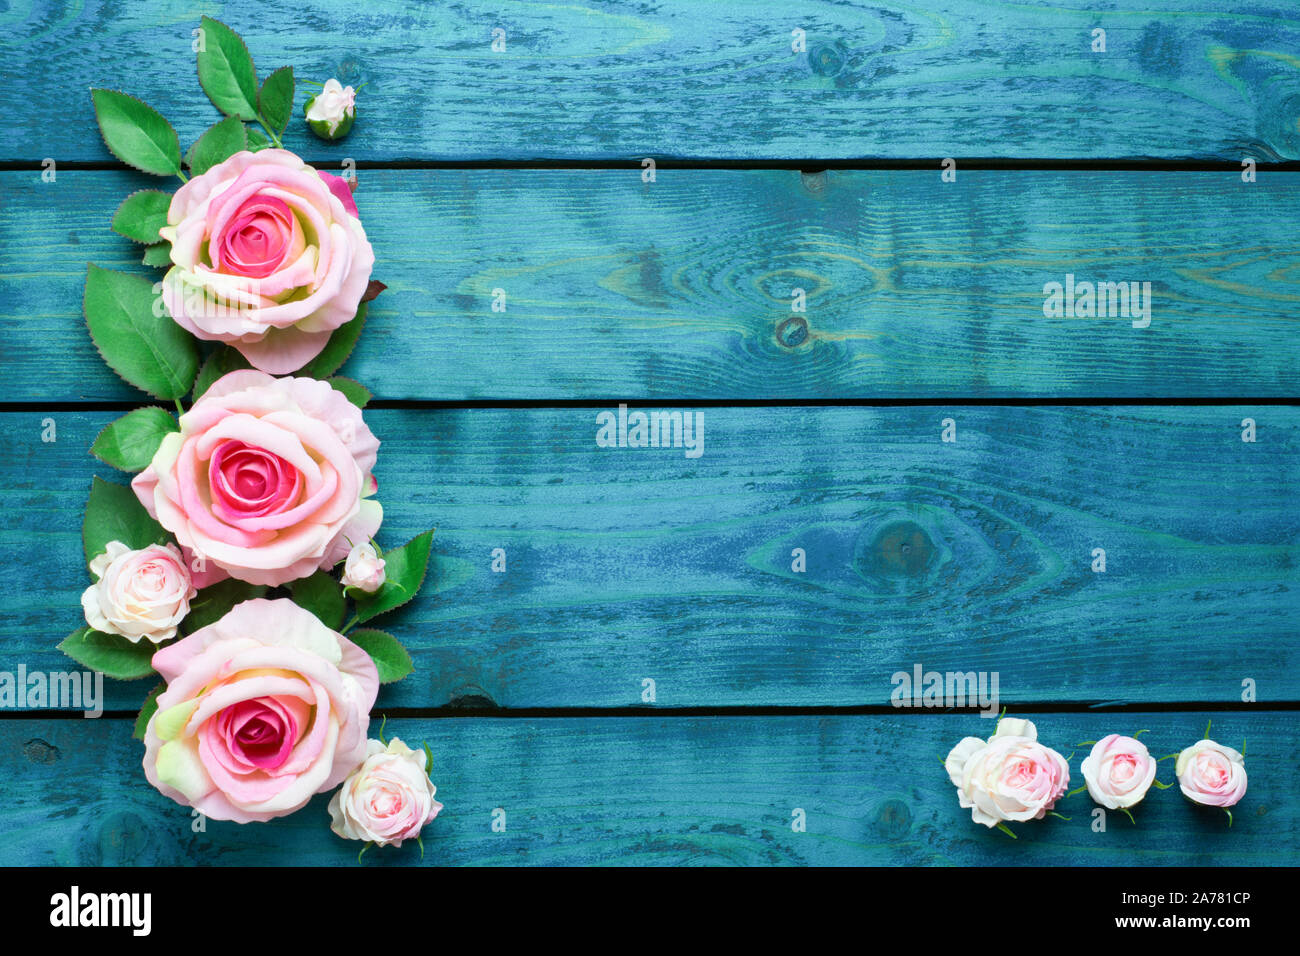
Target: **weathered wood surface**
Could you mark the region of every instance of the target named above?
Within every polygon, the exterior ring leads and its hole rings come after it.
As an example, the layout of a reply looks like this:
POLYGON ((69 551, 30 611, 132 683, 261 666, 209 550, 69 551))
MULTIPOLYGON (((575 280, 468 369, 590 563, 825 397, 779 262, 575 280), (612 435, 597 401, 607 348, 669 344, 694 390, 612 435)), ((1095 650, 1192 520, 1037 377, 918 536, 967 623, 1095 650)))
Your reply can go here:
MULTIPOLYGON (((365 335, 345 369, 383 398, 460 399, 814 398, 1300 396, 1300 173, 1268 173, 1247 185, 1234 173, 966 171, 946 185, 936 172, 663 171, 652 185, 633 171, 363 170, 358 199, 387 290, 372 306, 365 335), (1044 316, 1044 284, 1077 280, 1151 282, 1150 327, 1136 329, 1131 318, 1049 318, 1044 316), (805 289, 807 312, 791 312, 794 288, 805 289), (505 291, 505 312, 492 311, 496 288, 505 291)), ((0 173, 0 371, 9 401, 140 398, 105 366, 85 333, 81 303, 87 262, 151 274, 138 261, 140 248, 106 229, 117 203, 147 177, 74 170, 44 184, 34 172, 0 173)))
POLYGON ((931 4, 811 2, 533 3, 291 2, 196 5, 179 0, 130 3, 24 0, 0 10, 0 56, 12 66, 6 126, 0 160, 110 160, 94 129, 87 87, 113 85, 143 98, 171 119, 188 143, 217 118, 193 79, 192 33, 203 10, 221 18, 245 37, 263 74, 288 62, 302 78, 363 83, 355 130, 341 146, 325 146, 296 123, 287 145, 314 157, 349 156, 362 160, 638 159, 643 156, 725 158, 909 158, 922 157, 1286 159, 1300 158, 1300 15, 1292 2, 1264 0, 1224 5, 1216 0, 1124 0, 1105 10, 1062 0, 1011 5, 990 0, 951 0, 931 4), (1106 30, 1106 53, 1092 52, 1096 28, 1106 30), (806 31, 805 51, 791 50, 795 28, 806 31), (491 49, 496 29, 504 30, 504 50, 491 49))
MULTIPOLYGON (((1152 791, 1135 811, 1136 827, 1117 811, 1107 816, 1105 833, 1092 831, 1094 805, 1085 792, 1061 801, 1060 818, 1014 825, 1017 840, 973 823, 938 761, 962 736, 991 734, 993 721, 960 716, 601 718, 388 720, 386 733, 431 746, 442 813, 424 832, 424 858, 416 845, 369 850, 362 865, 546 864, 551 865, 719 864, 948 865, 1300 865, 1300 826, 1295 795, 1300 782, 1294 756, 1299 740, 1294 712, 1260 712, 1214 716, 1213 736, 1238 748, 1246 737, 1249 789, 1229 829, 1224 812, 1191 805, 1178 790, 1152 791), (505 832, 492 831, 493 810, 505 811, 505 832), (791 829, 796 808, 806 815, 806 833, 791 829)), ((359 845, 330 834, 325 795, 292 817, 247 827, 211 820, 196 834, 191 813, 143 784, 140 745, 124 719, 0 721, 0 760, 6 768, 5 811, 0 816, 0 858, 8 863, 76 865, 354 865, 359 845)), ((1079 741, 1142 729, 1153 754, 1173 753, 1201 737, 1207 716, 1200 713, 1033 715, 1042 741, 1069 757, 1079 741)), ((1080 786, 1085 746, 1072 754, 1071 785, 1080 786)), ((1160 762, 1159 780, 1173 783, 1172 760, 1160 762)))
MULTIPOLYGON (((617 707, 641 704, 642 680, 654 679, 659 706, 887 704, 899 670, 998 671, 1004 702, 1239 702, 1244 678, 1254 679, 1262 702, 1300 699, 1300 412, 1293 407, 1231 408, 706 408, 703 456, 687 459, 682 448, 597 448, 597 409, 370 410, 366 418, 383 441, 376 473, 386 514, 380 544, 394 545, 436 525, 432 578, 414 603, 385 620, 416 656, 417 673, 382 696, 388 706, 439 707, 463 698, 504 707, 617 707), (1240 440, 1245 417, 1257 421, 1257 443, 1240 440), (956 421, 957 442, 941 442, 941 421, 956 421), (495 547, 505 549, 506 573, 490 570, 495 547), (1095 547, 1106 550, 1106 573, 1091 571, 1095 547), (806 551, 806 572, 792 571, 794 548, 806 551)), ((71 664, 52 645, 81 622, 78 596, 88 583, 78 533, 91 473, 126 481, 84 454, 112 412, 56 412, 57 442, 41 443, 41 414, 0 415, 0 485, 7 525, 0 533, 0 552, 38 556, 43 569, 0 618, 5 667, 61 669, 71 664)), ((110 707, 137 707, 148 686, 111 682, 110 707)))

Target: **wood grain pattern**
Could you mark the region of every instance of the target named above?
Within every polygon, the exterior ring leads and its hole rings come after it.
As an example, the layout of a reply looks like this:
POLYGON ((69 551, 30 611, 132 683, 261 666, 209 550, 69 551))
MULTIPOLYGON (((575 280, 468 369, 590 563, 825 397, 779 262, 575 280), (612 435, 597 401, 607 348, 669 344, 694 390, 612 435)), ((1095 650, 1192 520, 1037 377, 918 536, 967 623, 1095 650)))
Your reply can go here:
MULTIPOLYGON (((326 146, 307 134, 298 108, 287 145, 310 155, 392 160, 565 159, 860 157, 1203 158, 1300 159, 1300 20, 1294 5, 1277 0, 1237 2, 1228 13, 1216 0, 1152 0, 1097 10, 1064 0, 1009 4, 987 0, 948 0, 938 4, 815 2, 792 5, 769 0, 732 5, 692 0, 623 4, 490 3, 476 0, 436 3, 273 0, 255 5, 204 4, 246 38, 263 73, 290 62, 299 77, 364 82, 355 132, 340 146, 326 146), (1107 52, 1092 52, 1093 30, 1106 29, 1107 52), (806 51, 792 52, 794 28, 806 31, 806 51), (490 49, 496 28, 505 30, 505 50, 490 49)), ((113 84, 144 98, 171 119, 187 144, 218 117, 196 87, 190 43, 200 10, 184 0, 131 3, 34 1, 9 3, 0 14, 0 54, 7 63, 33 65, 16 71, 10 99, 24 107, 8 113, 0 160, 109 160, 96 136, 87 87, 113 84)))
MULTIPOLYGON (((656 680, 658 706, 887 704, 899 670, 998 671, 1004 702, 1239 702, 1244 678, 1256 680, 1260 701, 1300 700, 1300 510, 1300 411, 1286 407, 1144 408, 705 408, 705 452, 693 460, 680 449, 599 449, 594 409, 539 410, 370 411, 366 417, 383 442, 376 472, 386 515, 379 541, 391 547, 434 524, 435 569, 417 601, 384 620, 415 654, 418 672, 380 698, 388 706, 431 707, 467 700, 506 707, 618 707, 641 704, 643 678, 656 680), (941 420, 956 421, 957 443, 940 442, 941 420), (1258 442, 1242 442, 1240 421, 1256 420, 1258 442), (490 571, 494 548, 506 550, 506 573, 490 571), (1106 573, 1089 569, 1098 547, 1106 550, 1106 573), (807 571, 792 571, 794 548, 807 552, 807 571)), ((52 646, 80 623, 79 593, 87 584, 78 534, 91 472, 113 476, 83 452, 112 414, 59 412, 57 443, 40 442, 40 414, 1 415, 0 505, 13 519, 0 533, 3 554, 39 553, 49 571, 0 617, 3 659, 55 670, 69 664, 52 646)), ((110 707, 135 708, 149 687, 111 683, 110 707)))
MULTIPOLYGON (((1251 185, 1233 173, 961 172, 953 185, 928 172, 665 171, 653 185, 623 171, 362 171, 358 201, 388 289, 372 306, 366 332, 346 370, 383 398, 443 399, 708 398, 1286 396, 1300 394, 1300 238, 1300 174, 1264 173, 1251 185), (1043 286, 1069 274, 1081 280, 1151 282, 1151 325, 1136 329, 1129 318, 1045 318, 1043 286), (807 293, 807 313, 791 312, 792 289, 807 293), (506 293, 506 312, 493 312, 494 289, 506 293)), ((34 173, 0 173, 0 370, 9 400, 138 398, 95 354, 80 318, 86 262, 141 271, 138 247, 106 229, 116 204, 147 177, 68 171, 47 185, 34 173)))
MULTIPOLYGON (((1232 828, 1221 811, 1190 805, 1177 789, 1152 792, 1134 812, 1137 825, 1112 812, 1102 833, 1092 832, 1094 803, 1082 792, 1058 804, 1063 817, 1014 826, 1017 840, 973 824, 938 761, 963 735, 990 735, 993 722, 975 717, 778 717, 389 720, 387 733, 432 746, 438 797, 446 808, 424 832, 424 858, 416 845, 368 850, 361 865, 708 865, 1086 865, 1090 866, 1223 865, 1293 866, 1300 862, 1300 822, 1297 818, 1296 722, 1292 712, 1215 715, 1213 735, 1232 746, 1246 738, 1249 792, 1235 809, 1232 828), (805 811, 807 831, 792 832, 793 809, 805 811), (505 810, 505 832, 492 832, 492 812, 505 810)), ((203 833, 193 833, 191 813, 144 785, 140 765, 143 749, 124 720, 0 721, 0 759, 7 770, 4 813, 0 815, 0 858, 13 865, 355 865, 359 845, 330 834, 324 794, 294 816, 248 827, 209 820, 203 833)), ((1205 714, 1034 715, 1041 739, 1068 757, 1078 741, 1145 728, 1153 754, 1172 753, 1201 737, 1205 714)), ((1071 784, 1081 786, 1082 747, 1071 760, 1071 784)), ((1172 783, 1171 761, 1164 761, 1158 778, 1172 783)))

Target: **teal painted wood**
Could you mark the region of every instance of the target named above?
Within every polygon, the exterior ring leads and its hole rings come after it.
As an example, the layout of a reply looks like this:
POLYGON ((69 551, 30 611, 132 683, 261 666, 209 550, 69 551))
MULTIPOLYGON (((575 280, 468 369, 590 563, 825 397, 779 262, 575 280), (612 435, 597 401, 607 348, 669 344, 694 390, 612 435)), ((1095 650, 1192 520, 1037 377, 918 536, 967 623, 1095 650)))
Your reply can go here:
MULTIPOLYGON (((362 171, 358 199, 387 290, 373 305, 366 333, 346 370, 384 398, 464 399, 703 398, 1288 396, 1300 394, 1300 237, 1300 174, 1263 173, 1253 185, 1227 173, 959 172, 957 183, 943 184, 937 172, 664 171, 652 185, 631 171, 401 171, 362 171), (1150 327, 1134 328, 1132 318, 1045 318, 1044 284, 1083 280, 1151 282, 1150 327), (807 312, 791 312, 794 288, 807 292, 807 312), (495 288, 505 290, 505 313, 492 311, 495 288)), ((81 300, 87 262, 138 270, 139 248, 106 228, 119 201, 147 177, 66 171, 47 184, 35 173, 0 173, 0 370, 9 400, 122 399, 137 396, 104 366, 83 328, 81 300)))
MULTIPOLYGON (((1018 840, 973 823, 938 761, 962 736, 991 734, 993 721, 954 716, 762 717, 388 720, 387 733, 432 746, 438 795, 445 808, 424 833, 424 858, 416 845, 368 850, 361 865, 706 865, 904 865, 1275 866, 1300 864, 1295 714, 1265 711, 1214 715, 1213 736, 1235 747, 1246 737, 1249 788, 1229 827, 1222 811, 1192 806, 1177 789, 1152 792, 1134 812, 1136 827, 1118 811, 1108 815, 1105 832, 1092 832, 1094 806, 1085 792, 1061 801, 1060 818, 1014 825, 1018 840), (791 830, 796 807, 806 814, 806 833, 791 830), (505 832, 492 832, 495 809, 505 811, 505 832)), ((143 746, 131 738, 127 720, 0 720, 0 757, 6 769, 4 812, 0 815, 0 865, 355 865, 359 845, 331 834, 325 794, 291 817, 253 826, 209 821, 203 833, 193 833, 191 812, 150 789, 140 768, 143 746)), ((1035 716, 1041 739, 1069 757, 1077 742, 1148 727, 1144 739, 1156 754, 1175 752, 1202 736, 1205 713, 1035 716)), ((1071 759, 1071 785, 1081 786, 1082 747, 1071 759)), ((1164 761, 1158 778, 1172 783, 1172 761, 1164 761)))
MULTIPOLYGON (((995 671, 1003 702, 1239 702, 1244 678, 1254 679, 1263 703, 1300 700, 1300 410, 1286 407, 1046 408, 899 408, 704 408, 704 455, 692 460, 680 449, 597 448, 597 409, 370 411, 366 417, 383 442, 376 472, 386 516, 379 540, 389 547, 436 525, 434 571, 416 602, 384 620, 416 656, 417 674, 382 693, 387 706, 438 707, 463 699, 506 707, 618 707, 642 704, 642 680, 656 680, 658 706, 888 704, 898 671, 995 671), (1257 443, 1242 442, 1240 422, 1250 416, 1257 423, 1257 443), (941 420, 956 420, 957 443, 940 442, 941 420), (490 571, 494 548, 505 549, 506 573, 490 571), (1095 547, 1106 550, 1106 573, 1091 571, 1095 547), (806 551, 806 572, 792 571, 794 548, 806 551)), ((57 412, 58 442, 40 442, 42 413, 0 415, 0 504, 10 520, 0 534, 0 553, 40 556, 42 572, 0 615, 0 668, 62 669, 70 664, 52 646, 80 623, 79 593, 88 583, 78 539, 91 473, 114 476, 84 452, 111 413, 57 412)), ((110 707, 135 708, 149 686, 111 684, 110 707)))
MULTIPOLYGON (((1300 159, 1300 18, 1294 5, 1278 0, 1235 3, 1229 13, 1216 0, 1150 0, 1097 11, 1063 0, 1012 5, 984 0, 951 0, 942 4, 752 2, 732 5, 695 0, 631 4, 347 2, 274 3, 203 5, 245 36, 263 72, 291 63, 300 77, 364 82, 355 132, 337 148, 312 140, 298 114, 288 144, 311 155, 367 159, 638 159, 643 156, 773 158, 942 157, 1119 158, 1300 159), (792 29, 806 31, 805 52, 792 52, 792 29), (1092 52, 1095 28, 1106 30, 1106 53, 1092 52), (492 52, 493 30, 504 29, 505 50, 492 52)), ((108 160, 94 129, 87 88, 112 84, 142 97, 174 121, 187 144, 217 118, 193 80, 190 30, 198 26, 198 8, 184 0, 66 5, 36 0, 7 4, 0 16, 0 55, 9 66, 11 103, 0 160, 108 160)))

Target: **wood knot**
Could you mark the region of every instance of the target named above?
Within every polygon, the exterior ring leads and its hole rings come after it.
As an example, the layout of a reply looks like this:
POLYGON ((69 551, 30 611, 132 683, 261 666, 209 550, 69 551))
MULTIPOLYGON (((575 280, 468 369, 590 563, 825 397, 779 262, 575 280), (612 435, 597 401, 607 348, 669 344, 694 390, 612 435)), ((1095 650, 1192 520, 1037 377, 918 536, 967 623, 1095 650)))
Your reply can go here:
POLYGON ((906 591, 925 586, 939 560, 939 550, 929 532, 918 523, 905 519, 896 519, 865 527, 859 536, 854 555, 854 567, 865 579, 889 590, 901 587, 906 591))
POLYGON ((815 195, 819 195, 825 192, 827 185, 828 176, 825 170, 817 171, 801 171, 801 184, 807 191, 815 195))
POLYGON ((479 686, 470 684, 456 689, 452 694, 446 706, 450 709, 472 710, 497 709, 498 705, 490 695, 479 686))
POLYGON ((33 738, 24 743, 22 749, 24 754, 29 761, 39 764, 50 764, 60 758, 60 752, 57 747, 39 738, 33 738))
POLYGON ((877 836, 883 840, 894 841, 901 839, 910 831, 912 818, 910 811, 906 804, 898 799, 887 799, 877 808, 872 825, 877 836))
POLYGON ((826 77, 834 77, 843 70, 847 58, 844 51, 836 45, 818 43, 809 48, 808 60, 811 71, 816 75, 826 77))
POLYGON ((809 338, 809 327, 805 318, 798 315, 792 315, 777 326, 775 336, 778 343, 785 348, 795 348, 804 343, 809 338))
POLYGON ((363 64, 355 58, 349 58, 340 62, 337 66, 335 76, 343 86, 359 86, 363 73, 363 64))

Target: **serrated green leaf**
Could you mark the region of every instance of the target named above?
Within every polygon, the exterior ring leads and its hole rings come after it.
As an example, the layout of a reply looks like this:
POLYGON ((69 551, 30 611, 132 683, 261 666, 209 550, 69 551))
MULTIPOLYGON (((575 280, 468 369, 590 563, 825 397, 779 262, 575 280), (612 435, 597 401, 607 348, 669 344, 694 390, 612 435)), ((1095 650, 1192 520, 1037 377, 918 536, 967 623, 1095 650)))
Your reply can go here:
POLYGON ((155 312, 154 284, 146 279, 89 264, 85 289, 84 310, 88 328, 97 349, 112 369, 127 382, 159 398, 170 400, 179 398, 189 391, 198 369, 198 355, 195 339, 169 318, 160 302, 155 312))
POLYGON ((160 693, 166 689, 166 683, 160 683, 153 688, 144 701, 135 722, 133 733, 134 739, 144 740, 148 724, 153 715, 157 710, 157 699, 160 693))
POLYGON ((175 131, 161 115, 138 99, 117 91, 92 88, 91 93, 97 120, 103 138, 110 151, 126 164, 147 173, 166 176, 179 174, 181 167, 181 156, 178 136, 175 131))
POLYGON ((409 654, 397 639, 387 632, 371 629, 359 629, 350 633, 346 636, 368 653, 376 665, 380 683, 390 683, 398 681, 413 672, 414 665, 409 654))
POLYGON ((360 409, 364 409, 373 396, 367 388, 354 380, 343 376, 334 376, 326 380, 328 384, 341 393, 353 404, 360 409))
POLYGON ((82 627, 63 640, 58 646, 65 654, 84 666, 114 679, 131 680, 143 678, 155 673, 151 661, 157 647, 145 638, 134 644, 122 636, 109 634, 82 627))
POLYGON ((247 136, 245 127, 238 118, 230 116, 210 126, 195 143, 190 155, 189 162, 192 175, 200 175, 234 155, 245 150, 247 146, 247 136))
POLYGON ((254 153, 272 146, 270 140, 260 131, 256 128, 248 128, 247 132, 248 142, 248 149, 254 153))
POLYGON ((333 375, 344 363, 357 343, 365 324, 367 306, 363 303, 359 308, 354 319, 334 331, 327 343, 323 351, 294 374, 301 376, 326 379, 333 375))
POLYGON ((91 448, 91 453, 110 466, 129 472, 140 472, 148 466, 166 434, 180 429, 177 421, 169 412, 155 406, 136 409, 106 426, 96 438, 91 448))
POLYGON ((228 578, 200 590, 190 604, 190 611, 181 623, 181 629, 186 635, 221 619, 232 607, 245 601, 263 597, 268 589, 264 586, 255 585, 232 578, 228 578))
POLYGON ((422 584, 426 573, 433 534, 432 530, 420 534, 401 547, 384 552, 386 581, 375 593, 356 599, 356 615, 358 623, 363 623, 381 614, 407 603, 415 596, 422 584))
POLYGON ((169 267, 173 264, 170 257, 171 244, 167 242, 161 242, 146 246, 142 260, 143 265, 158 267, 169 267))
POLYGON ((345 613, 345 601, 338 581, 325 571, 318 571, 310 576, 296 580, 289 584, 289 589, 295 603, 314 614, 328 627, 337 631, 342 627, 345 613))
POLYGON ((194 401, 203 395, 212 384, 232 371, 252 368, 242 354, 232 347, 224 345, 218 347, 205 361, 197 376, 193 390, 194 401))
POLYGON ((85 510, 82 529, 84 555, 87 565, 96 556, 105 552, 109 542, 117 540, 135 551, 154 543, 161 544, 168 542, 166 530, 149 515, 131 488, 103 480, 97 476, 92 479, 92 486, 85 510))
POLYGON ((126 198, 115 213, 110 226, 116 232, 139 243, 152 244, 160 242, 159 230, 167 224, 167 214, 172 198, 171 194, 157 190, 139 190, 126 198))
POLYGON ((292 115, 295 87, 292 67, 283 67, 270 74, 262 84, 258 97, 258 107, 264 121, 277 135, 283 132, 287 126, 292 115))
POLYGON ((257 119, 257 98, 258 88, 253 60, 243 40, 226 25, 208 16, 202 16, 201 22, 204 44, 197 57, 197 66, 200 85, 214 105, 226 115, 249 121, 257 119))

